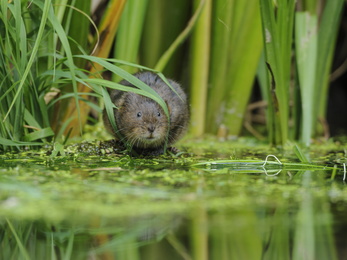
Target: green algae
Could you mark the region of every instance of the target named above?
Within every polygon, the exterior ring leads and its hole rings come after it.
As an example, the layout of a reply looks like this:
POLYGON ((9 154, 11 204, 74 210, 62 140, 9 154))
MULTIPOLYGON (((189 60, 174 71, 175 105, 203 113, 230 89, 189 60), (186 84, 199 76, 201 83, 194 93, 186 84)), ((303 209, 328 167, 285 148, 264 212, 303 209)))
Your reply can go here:
POLYGON ((318 177, 317 184, 312 179, 312 185, 318 188, 313 190, 313 196, 327 197, 335 201, 345 201, 345 195, 347 191, 343 185, 341 165, 346 159, 344 152, 337 152, 321 155, 312 160, 317 165, 306 165, 298 163, 293 151, 276 149, 264 146, 253 146, 252 140, 247 142, 241 139, 241 141, 225 142, 221 143, 215 140, 210 140, 195 144, 195 149, 200 155, 196 156, 189 152, 190 143, 185 141, 182 149, 189 151, 176 157, 168 155, 152 158, 134 158, 116 150, 111 142, 84 142, 67 146, 63 154, 52 156, 53 146, 48 145, 38 152, 26 152, 19 154, 8 153, 0 157, 2 168, 0 175, 0 216, 5 217, 34 220, 43 219, 55 222, 75 218, 87 219, 98 216, 111 218, 151 214, 187 214, 194 208, 202 203, 207 209, 236 208, 245 206, 254 207, 300 202, 301 176, 303 170, 310 170, 318 177), (277 155, 285 167, 275 167, 279 163, 271 162, 265 167, 260 167, 269 152, 277 155), (334 163, 339 165, 335 178, 339 179, 332 193, 331 178, 334 163), (216 147, 221 146, 219 154, 205 152, 206 147, 216 147), (217 159, 216 164, 208 167, 196 167, 203 161, 211 165, 211 158, 217 159), (218 160, 227 157, 235 159, 231 161, 218 160), (232 153, 220 155, 228 149, 232 153), (245 158, 249 161, 240 160, 236 161, 237 158, 245 158), (236 162, 229 164, 224 162, 236 162), (334 194, 333 198, 328 194, 334 194))
MULTIPOLYGON (((191 252, 181 238, 192 232, 213 238, 211 253, 216 255, 223 250, 216 241, 235 241, 233 237, 243 234, 239 240, 250 245, 270 244, 269 235, 276 226, 287 232, 272 234, 289 243, 270 247, 274 252, 279 247, 285 247, 288 253, 290 241, 300 241, 299 236, 295 240, 293 235, 304 229, 308 218, 313 221, 311 232, 330 247, 323 252, 335 252, 332 234, 332 221, 346 223, 341 219, 346 212, 347 195, 342 164, 346 162, 345 145, 332 143, 320 150, 318 145, 310 151, 303 151, 312 164, 302 164, 290 146, 275 148, 262 144, 258 145, 252 140, 242 139, 234 141, 221 142, 211 137, 201 142, 185 140, 178 145, 184 154, 136 158, 115 150, 112 142, 99 141, 70 144, 64 148, 54 145, 48 145, 41 150, 18 153, 7 153, 0 156, 0 227, 0 237, 12 232, 7 221, 12 224, 23 244, 27 243, 23 234, 35 232, 46 239, 42 243, 55 243, 57 248, 64 253, 70 241, 74 238, 72 259, 86 259, 86 251, 97 255, 111 252, 116 256, 128 248, 146 248, 166 238, 173 253, 179 259, 179 255, 191 252), (285 166, 281 166, 275 162, 260 166, 268 154, 275 154, 285 166), (198 229, 187 230, 204 220, 210 231, 200 234, 198 229), (107 233, 106 242, 95 242, 107 233)), ((247 247, 240 245, 237 250, 247 253, 247 247)), ((7 247, 17 248, 13 241, 7 247)), ((36 259, 43 259, 34 254, 28 253, 36 259)), ((267 255, 267 249, 259 253, 267 255)), ((4 239, 1 246, 6 247, 4 239)), ((37 244, 41 241, 37 236, 37 244)))

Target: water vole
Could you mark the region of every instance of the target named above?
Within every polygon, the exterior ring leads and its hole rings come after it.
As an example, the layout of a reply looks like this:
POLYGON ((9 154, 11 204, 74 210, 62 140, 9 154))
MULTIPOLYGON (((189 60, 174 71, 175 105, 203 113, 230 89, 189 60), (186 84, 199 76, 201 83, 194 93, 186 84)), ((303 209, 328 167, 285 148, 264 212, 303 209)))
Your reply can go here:
MULTIPOLYGON (((119 131, 123 137, 132 147, 135 151, 150 150, 162 150, 164 146, 168 127, 168 120, 161 106, 152 99, 130 92, 125 92, 117 90, 111 90, 110 97, 112 101, 118 109, 114 109, 115 120, 119 131)), ((168 79, 170 84, 180 96, 180 97, 156 74, 149 72, 140 72, 133 75, 149 86, 165 101, 168 107, 170 116, 170 128, 168 142, 168 148, 180 139, 187 131, 189 123, 189 114, 186 95, 178 84, 172 80, 168 79)), ((118 136, 111 125, 105 109, 104 108, 103 117, 104 124, 107 130, 115 136, 116 140, 120 140, 118 136)), ((124 80, 119 83, 125 86, 135 87, 130 83, 124 80)))

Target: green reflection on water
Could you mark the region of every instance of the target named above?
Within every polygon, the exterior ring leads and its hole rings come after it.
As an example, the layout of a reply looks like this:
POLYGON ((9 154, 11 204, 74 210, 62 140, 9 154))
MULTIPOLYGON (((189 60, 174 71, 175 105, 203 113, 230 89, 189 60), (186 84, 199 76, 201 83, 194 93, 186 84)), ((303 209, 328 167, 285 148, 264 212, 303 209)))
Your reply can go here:
POLYGON ((0 187, 0 244, 1 250, 0 259, 199 259, 336 259, 343 254, 343 248, 339 245, 344 237, 336 235, 338 229, 347 223, 342 217, 346 211, 347 190, 344 185, 341 165, 346 159, 344 149, 326 150, 314 150, 309 153, 310 160, 320 165, 333 166, 339 164, 334 176, 331 169, 281 168, 268 165, 265 169, 252 165, 226 165, 214 167, 192 167, 202 160, 237 159, 264 160, 269 153, 274 154, 283 162, 299 162, 291 150, 277 150, 263 147, 231 145, 216 150, 204 148, 213 144, 202 143, 202 149, 194 149, 195 155, 185 155, 179 158, 163 157, 151 159, 136 159, 121 155, 84 155, 78 154, 53 158, 41 153, 7 154, 1 156, 0 187))

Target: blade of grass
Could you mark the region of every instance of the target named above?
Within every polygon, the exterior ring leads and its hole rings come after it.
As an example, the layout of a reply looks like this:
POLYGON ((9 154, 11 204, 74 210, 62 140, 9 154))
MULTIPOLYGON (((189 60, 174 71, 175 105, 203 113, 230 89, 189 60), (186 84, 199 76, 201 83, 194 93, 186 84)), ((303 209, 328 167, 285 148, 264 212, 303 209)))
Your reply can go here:
POLYGON ((293 149, 295 153, 299 159, 302 163, 310 163, 310 162, 306 157, 302 150, 299 148, 297 144, 296 143, 294 147, 293 145, 293 149))
MULTIPOLYGON (((11 110, 16 100, 21 92, 27 76, 28 76, 30 69, 33 64, 35 57, 36 59, 36 54, 38 50, 45 26, 46 22, 48 18, 48 14, 51 6, 51 0, 46 0, 43 7, 43 12, 41 22, 38 33, 37 39, 35 43, 29 60, 28 63, 18 87, 17 91, 11 104, 3 120, 3 122, 5 121, 11 110)), ((6 11, 4 12, 4 8, 3 11, 4 14, 6 11)))
POLYGON ((269 92, 268 100, 272 100, 268 105, 273 107, 272 110, 275 114, 274 117, 275 135, 274 133, 275 142, 285 144, 288 138, 289 105, 289 91, 290 79, 291 57, 291 49, 293 26, 295 4, 295 0, 279 0, 278 3, 277 16, 275 19, 275 8, 271 0, 260 0, 262 22, 265 51, 265 58, 272 75, 271 92, 269 92))
POLYGON ((11 222, 6 218, 6 220, 15 238, 21 254, 24 259, 26 260, 30 260, 30 257, 24 246, 18 236, 14 228, 13 227, 11 222))
POLYGON ((42 139, 50 136, 54 136, 54 134, 53 130, 49 127, 47 128, 41 129, 40 131, 36 131, 26 135, 23 138, 24 141, 30 142, 38 139, 42 139))
MULTIPOLYGON (((126 61, 132 62, 136 62, 138 55, 139 46, 147 7, 148 0, 128 0, 125 6, 119 26, 117 37, 115 44, 114 58, 126 61)), ((125 66, 122 68, 132 74, 136 72, 136 68, 129 66, 125 66)), ((113 73, 112 81, 118 82, 123 79, 113 73)))
POLYGON ((75 230, 74 226, 70 231, 70 236, 68 240, 68 243, 64 257, 64 260, 70 260, 71 258, 73 247, 74 240, 75 234, 74 235, 75 230))
MULTIPOLYGON (((141 64, 147 67, 154 68, 162 56, 170 47, 187 25, 191 15, 191 1, 181 0, 170 1, 154 0, 149 0, 147 10, 140 47, 139 59, 141 64)), ((166 76, 179 80, 182 76, 183 66, 185 54, 184 46, 176 48, 174 56, 173 54, 162 71, 166 76)))
MULTIPOLYGON (((191 107, 191 124, 190 131, 195 136, 200 136, 204 133, 205 123, 206 106, 208 82, 210 43, 210 28, 211 20, 212 2, 211 0, 207 0, 202 10, 200 18, 197 22, 195 29, 192 36, 191 47, 192 51, 191 74, 191 101, 190 99, 191 107)), ((202 1, 200 0, 195 0, 194 3, 195 8, 198 8, 202 1)))
POLYGON ((200 3, 196 10, 196 11, 188 23, 187 27, 186 27, 171 45, 168 49, 161 57, 155 66, 154 69, 158 71, 162 72, 172 55, 175 51, 184 41, 188 36, 196 24, 203 10, 206 0, 200 0, 200 3))
POLYGON ((24 142, 14 141, 0 137, 0 143, 1 145, 10 146, 39 146, 43 144, 38 142, 37 143, 33 142, 24 142))

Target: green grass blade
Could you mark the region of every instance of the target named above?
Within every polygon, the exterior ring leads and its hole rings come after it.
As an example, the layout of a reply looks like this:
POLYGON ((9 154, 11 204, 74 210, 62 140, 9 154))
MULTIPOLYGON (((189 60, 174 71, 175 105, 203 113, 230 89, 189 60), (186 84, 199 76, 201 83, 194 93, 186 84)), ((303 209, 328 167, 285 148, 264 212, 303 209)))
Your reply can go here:
POLYGON ((23 140, 29 142, 39 139, 42 139, 50 136, 54 136, 54 134, 53 130, 49 127, 47 128, 42 129, 39 131, 35 131, 31 133, 24 136, 23 140))
MULTIPOLYGON (((123 60, 131 62, 136 62, 138 56, 138 52, 142 33, 145 15, 146 13, 148 0, 128 0, 124 8, 122 16, 120 22, 117 34, 117 38, 115 44, 114 58, 123 60)), ((132 74, 136 71, 134 67, 130 66, 126 66, 122 68, 132 74)), ((118 82, 122 79, 115 74, 113 74, 112 80, 118 82)))
POLYGON ((38 143, 32 142, 24 142, 14 141, 1 137, 0 138, 0 143, 1 145, 10 146, 42 146, 42 142, 36 142, 38 143))
MULTIPOLYGON (((72 79, 73 90, 76 103, 77 112, 79 119, 79 121, 80 131, 82 135, 82 125, 81 121, 80 110, 78 100, 77 87, 77 83, 75 75, 75 67, 69 43, 67 37, 63 28, 59 22, 56 16, 52 15, 53 16, 48 16, 48 20, 53 24, 54 24, 54 28, 56 32, 57 33, 66 53, 68 66, 72 79)), ((37 1, 34 1, 35 4, 42 9, 45 10, 41 2, 37 1)), ((46 3, 45 1, 45 7, 46 5, 47 1, 46 3)))
POLYGON ((293 148, 294 151, 297 156, 302 163, 310 163, 310 162, 306 157, 302 150, 299 148, 297 144, 295 144, 295 146, 293 148))
POLYGON ((31 259, 28 253, 18 236, 15 229, 13 227, 11 222, 7 219, 6 220, 15 238, 20 251, 22 256, 25 260, 29 260, 31 259))
MULTIPOLYGON (((104 59, 96 57, 90 56, 80 55, 76 55, 76 57, 81 57, 91 61, 94 62, 98 63, 105 68, 120 76, 127 81, 137 87, 147 92, 152 95, 152 99, 154 99, 163 109, 165 113, 169 120, 169 114, 168 109, 165 102, 164 101, 155 91, 140 80, 124 70, 116 66, 105 61, 104 59)), ((86 82, 93 82, 95 83, 97 79, 85 79, 86 82)))
MULTIPOLYGON (((193 32, 191 43, 192 54, 191 69, 191 97, 190 101, 191 105, 191 124, 190 131, 195 136, 201 136, 205 131, 205 122, 206 106, 208 83, 209 62, 210 44, 210 28, 211 20, 212 2, 211 0, 207 0, 204 6, 200 17, 193 32)), ((194 3, 195 8, 199 8, 200 0, 195 0, 194 3)))
POLYGON ((279 0, 275 19, 275 8, 271 0, 260 0, 261 13, 263 29, 263 35, 265 42, 265 59, 272 71, 273 80, 271 86, 271 96, 267 99, 272 101, 273 110, 275 114, 274 119, 275 132, 274 136, 276 140, 284 145, 288 138, 289 105, 289 91, 290 79, 291 57, 291 47, 293 27, 292 23, 295 9, 295 0, 279 0))
POLYGON ((65 130, 68 126, 69 124, 73 119, 73 117, 70 117, 69 119, 64 122, 57 135, 56 136, 55 140, 59 140, 63 134, 65 130))
POLYGON ((32 66, 38 50, 43 34, 46 23, 48 17, 49 9, 51 5, 51 0, 46 0, 44 4, 42 17, 37 37, 37 40, 36 40, 29 60, 26 68, 23 75, 18 87, 17 91, 9 108, 8 111, 5 116, 3 121, 5 121, 9 114, 15 102, 22 90, 23 86, 32 66))
POLYGON ((30 127, 31 126, 36 127, 36 128, 41 129, 41 127, 34 117, 31 114, 26 108, 24 111, 24 119, 30 127))
POLYGON ((184 41, 188 36, 196 24, 201 14, 206 1, 207 0, 200 0, 200 3, 194 14, 190 20, 187 26, 171 45, 168 49, 161 57, 155 66, 155 70, 162 72, 173 54, 176 50, 184 41))
POLYGON ((73 247, 74 240, 75 236, 74 231, 75 233, 75 229, 73 228, 69 231, 71 232, 70 236, 68 240, 68 243, 64 257, 64 260, 70 260, 71 258, 73 247))

